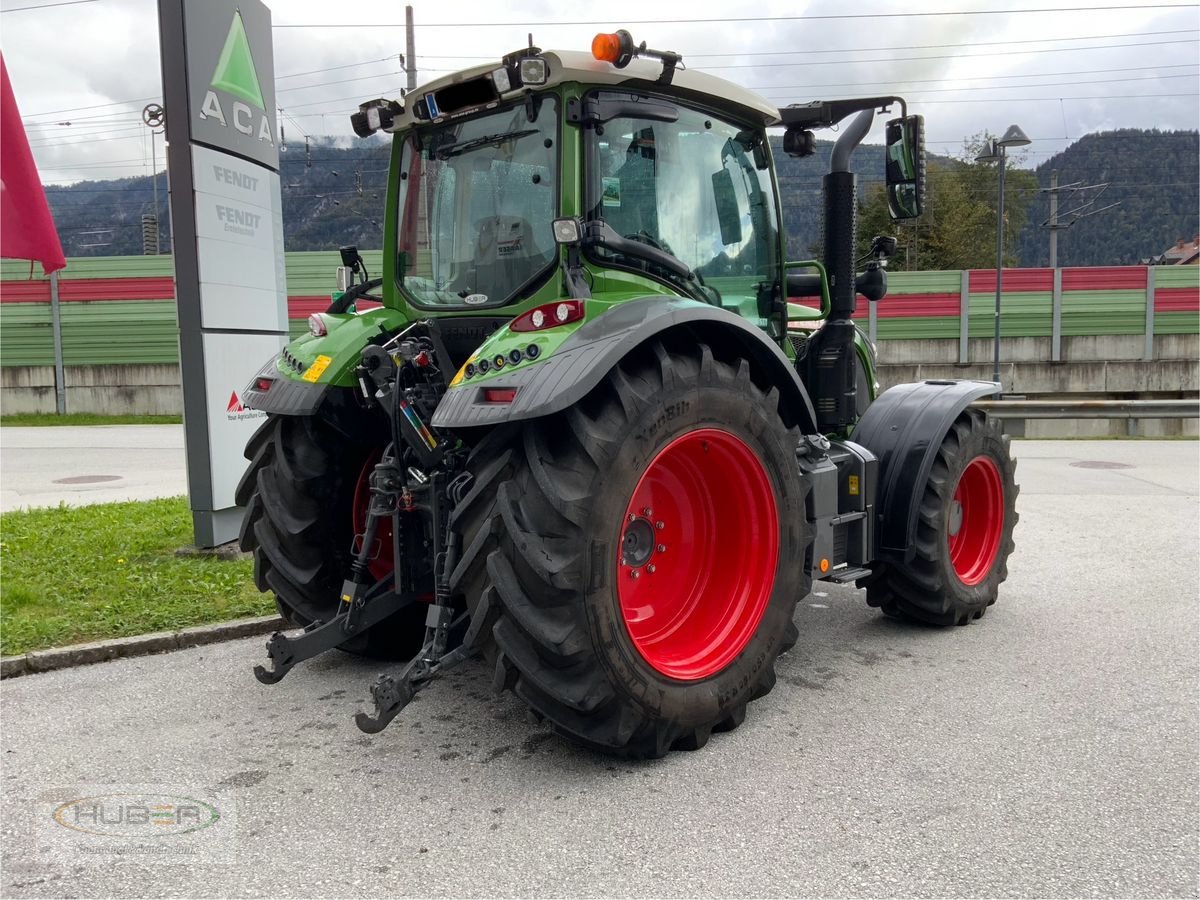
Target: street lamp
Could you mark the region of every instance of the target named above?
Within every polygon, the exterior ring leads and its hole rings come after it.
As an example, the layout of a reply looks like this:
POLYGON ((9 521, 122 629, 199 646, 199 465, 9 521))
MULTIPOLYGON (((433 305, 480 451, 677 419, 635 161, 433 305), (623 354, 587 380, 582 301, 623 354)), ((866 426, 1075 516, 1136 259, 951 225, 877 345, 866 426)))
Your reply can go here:
POLYGON ((991 140, 987 149, 984 153, 976 157, 976 162, 997 162, 999 174, 996 251, 996 287, 994 321, 994 362, 993 379, 999 386, 1000 380, 1000 350, 1002 274, 1004 246, 1004 190, 1006 155, 1007 148, 1028 145, 1032 142, 1018 125, 1010 126, 1001 138, 991 140))

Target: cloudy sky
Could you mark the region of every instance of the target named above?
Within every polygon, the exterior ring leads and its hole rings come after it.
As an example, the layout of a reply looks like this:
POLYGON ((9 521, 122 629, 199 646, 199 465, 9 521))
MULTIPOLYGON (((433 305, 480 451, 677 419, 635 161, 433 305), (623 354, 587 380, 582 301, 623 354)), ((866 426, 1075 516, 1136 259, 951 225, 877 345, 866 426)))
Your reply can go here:
MULTIPOLYGON (((1200 4, 1174 0, 1169 4, 1066 0, 866 0, 861 4, 769 0, 751 7, 709 0, 610 1, 597 21, 597 4, 519 0, 499 3, 416 1, 418 82, 525 45, 529 31, 541 48, 588 49, 594 33, 624 26, 652 47, 680 51, 687 64, 751 88, 777 103, 899 92, 925 117, 932 151, 957 153, 965 137, 1017 123, 1034 139, 1023 160, 1032 166, 1089 132, 1125 127, 1197 129, 1200 115, 1200 4)), ((58 183, 149 174, 151 148, 139 110, 161 94, 155 1, 149 0, 3 0, 0 5, 0 44, 44 182, 58 183)), ((352 139, 347 116, 363 98, 396 95, 405 81, 398 55, 404 51, 404 3, 373 0, 273 0, 275 69, 287 143, 318 134, 352 139)))

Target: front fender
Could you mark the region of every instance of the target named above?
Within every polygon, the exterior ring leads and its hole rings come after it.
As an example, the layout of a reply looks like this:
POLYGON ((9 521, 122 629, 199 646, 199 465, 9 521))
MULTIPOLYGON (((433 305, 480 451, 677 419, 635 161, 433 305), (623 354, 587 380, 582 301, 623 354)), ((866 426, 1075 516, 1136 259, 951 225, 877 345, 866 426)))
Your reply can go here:
POLYGON ((621 359, 645 342, 672 329, 687 328, 706 338, 711 334, 741 350, 760 371, 765 371, 782 393, 785 406, 806 433, 815 432, 815 414, 806 392, 787 356, 762 331, 736 314, 688 299, 659 296, 623 302, 579 327, 550 357, 535 365, 515 369, 505 376, 488 378, 487 389, 517 389, 513 401, 506 403, 485 402, 483 386, 466 382, 449 390, 434 413, 433 426, 452 429, 494 425, 543 417, 566 409, 587 395, 621 359))
POLYGON ((875 505, 877 520, 876 558, 901 564, 910 562, 914 555, 919 506, 940 445, 958 415, 974 400, 997 393, 998 387, 994 382, 970 381, 930 381, 893 386, 873 402, 854 429, 852 439, 872 452, 879 460, 875 505))

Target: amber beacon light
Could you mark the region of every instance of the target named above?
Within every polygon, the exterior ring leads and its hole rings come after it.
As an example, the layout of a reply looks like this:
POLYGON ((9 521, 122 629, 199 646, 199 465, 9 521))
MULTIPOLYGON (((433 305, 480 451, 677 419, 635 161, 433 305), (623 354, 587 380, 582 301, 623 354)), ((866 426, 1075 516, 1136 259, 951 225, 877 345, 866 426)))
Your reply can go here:
POLYGON ((613 33, 601 33, 596 35, 592 42, 592 51, 594 58, 614 64, 618 68, 624 68, 638 52, 630 33, 623 29, 613 33))

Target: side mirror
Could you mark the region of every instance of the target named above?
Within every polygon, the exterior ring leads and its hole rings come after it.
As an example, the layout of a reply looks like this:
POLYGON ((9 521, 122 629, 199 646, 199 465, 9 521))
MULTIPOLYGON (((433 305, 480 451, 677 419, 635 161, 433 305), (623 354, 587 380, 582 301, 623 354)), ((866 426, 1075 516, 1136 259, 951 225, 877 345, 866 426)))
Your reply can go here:
POLYGON ((711 178, 722 243, 727 246, 734 244, 740 244, 743 238, 736 191, 731 172, 725 167, 711 175, 711 178))
POLYGON ((921 214, 924 205, 926 167, 923 116, 911 115, 889 121, 886 126, 886 186, 889 211, 893 219, 915 218, 921 214))

